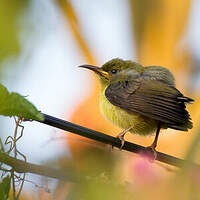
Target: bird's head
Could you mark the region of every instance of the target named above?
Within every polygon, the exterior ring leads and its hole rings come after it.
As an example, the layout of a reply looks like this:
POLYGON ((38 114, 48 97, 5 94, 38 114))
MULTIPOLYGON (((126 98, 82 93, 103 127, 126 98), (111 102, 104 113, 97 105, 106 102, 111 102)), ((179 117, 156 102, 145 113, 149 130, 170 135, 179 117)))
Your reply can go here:
POLYGON ((142 71, 142 66, 138 63, 127 60, 123 60, 118 58, 115 58, 105 63, 103 66, 99 67, 91 65, 83 65, 79 67, 90 69, 88 70, 90 70, 94 71, 98 78, 100 79, 101 85, 106 86, 114 79, 117 77, 123 79, 125 75, 127 78, 127 74, 130 74, 129 71, 134 71, 137 73, 142 71))

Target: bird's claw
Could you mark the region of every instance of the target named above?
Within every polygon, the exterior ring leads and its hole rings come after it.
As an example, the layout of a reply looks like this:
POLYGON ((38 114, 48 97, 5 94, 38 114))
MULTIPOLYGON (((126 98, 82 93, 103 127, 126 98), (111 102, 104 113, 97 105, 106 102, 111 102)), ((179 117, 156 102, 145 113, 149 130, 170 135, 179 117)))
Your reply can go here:
POLYGON ((124 136, 125 135, 118 135, 117 138, 121 141, 121 145, 119 149, 122 150, 123 147, 125 143, 124 136))
POLYGON ((152 145, 145 148, 145 156, 146 156, 152 161, 154 161, 157 157, 157 152, 154 146, 152 145))
MULTIPOLYGON (((125 142, 124 137, 125 134, 124 131, 120 133, 115 137, 121 141, 121 145, 119 149, 121 151, 123 147, 125 142)), ((114 146, 112 145, 111 145, 111 149, 112 151, 114 146)))

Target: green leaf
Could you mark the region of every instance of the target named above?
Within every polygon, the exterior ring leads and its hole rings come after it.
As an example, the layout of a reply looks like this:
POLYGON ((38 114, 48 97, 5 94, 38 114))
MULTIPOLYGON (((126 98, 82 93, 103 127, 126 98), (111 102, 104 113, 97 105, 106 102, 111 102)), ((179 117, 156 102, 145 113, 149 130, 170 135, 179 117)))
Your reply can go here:
POLYGON ((9 175, 5 177, 0 184, 0 199, 3 200, 7 200, 9 195, 10 187, 11 178, 9 175))
POLYGON ((0 115, 9 116, 17 116, 25 119, 28 120, 30 119, 43 121, 44 119, 44 118, 43 114, 38 111, 35 106, 18 93, 11 92, 11 94, 0 82, 0 115))

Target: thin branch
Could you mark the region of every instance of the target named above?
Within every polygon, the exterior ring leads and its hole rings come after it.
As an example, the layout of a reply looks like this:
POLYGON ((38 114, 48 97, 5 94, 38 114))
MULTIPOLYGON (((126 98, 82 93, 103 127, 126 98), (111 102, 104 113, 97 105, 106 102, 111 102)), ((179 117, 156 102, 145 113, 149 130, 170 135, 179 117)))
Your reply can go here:
POLYGON ((38 165, 26 162, 23 161, 10 156, 4 153, 0 152, 0 162, 1 162, 13 168, 12 169, 12 170, 19 173, 30 173, 48 177, 53 178, 54 178, 66 181, 70 181, 74 182, 80 179, 80 177, 73 175, 73 174, 70 169, 70 174, 65 171, 63 171, 59 169, 54 169, 46 166, 38 165))
MULTIPOLYGON (((121 147, 121 143, 119 139, 105 134, 100 132, 89 129, 72 123, 61 119, 56 118, 52 116, 44 114, 45 120, 43 121, 38 121, 38 122, 55 127, 63 130, 68 131, 81 136, 85 137, 104 143, 112 145, 112 146, 120 148, 121 147)), ((165 154, 161 152, 157 152, 157 156, 156 160, 157 160, 163 163, 178 167, 182 167, 186 162, 185 160, 169 155, 165 154)), ((130 152, 139 153, 146 151, 146 147, 132 143, 126 141, 122 149, 130 152)), ((191 164, 197 167, 200 168, 200 166, 196 164, 191 164)))
MULTIPOLYGON (((10 156, 6 153, 0 152, 0 163, 4 163, 12 168, 10 171, 12 170, 19 173, 30 173, 48 177, 53 178, 59 179, 65 181, 77 182, 81 179, 85 179, 86 178, 79 175, 80 174, 74 173, 71 168, 67 173, 67 170, 63 171, 60 169, 56 169, 45 166, 39 165, 34 164, 26 162, 10 156)), ((120 141, 117 138, 95 131, 80 126, 60 119, 58 119, 48 115, 45 115, 45 121, 41 122, 42 123, 50 125, 79 135, 98 141, 108 144, 112 144, 111 145, 119 148, 121 145, 120 141)), ((180 167, 187 163, 186 161, 166 154, 159 152, 157 152, 157 160, 163 163, 169 164, 175 166, 180 167)), ((123 149, 131 152, 138 153, 146 149, 145 148, 145 147, 135 144, 129 142, 125 142, 123 149)), ((200 170, 200 166, 196 164, 192 164, 193 166, 198 168, 200 170)))

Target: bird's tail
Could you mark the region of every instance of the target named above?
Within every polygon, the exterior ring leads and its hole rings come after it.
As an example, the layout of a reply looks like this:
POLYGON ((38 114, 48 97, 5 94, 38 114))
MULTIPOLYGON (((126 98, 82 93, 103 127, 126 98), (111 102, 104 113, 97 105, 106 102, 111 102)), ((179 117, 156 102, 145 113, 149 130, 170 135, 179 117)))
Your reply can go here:
POLYGON ((184 111, 185 118, 186 119, 181 122, 173 125, 170 125, 170 129, 171 128, 178 130, 184 131, 188 131, 188 129, 192 129, 193 127, 193 122, 192 124, 190 116, 187 110, 186 109, 186 105, 188 104, 192 104, 190 103, 194 102, 194 100, 188 97, 182 96, 176 98, 180 101, 177 103, 180 103, 185 112, 184 111))

